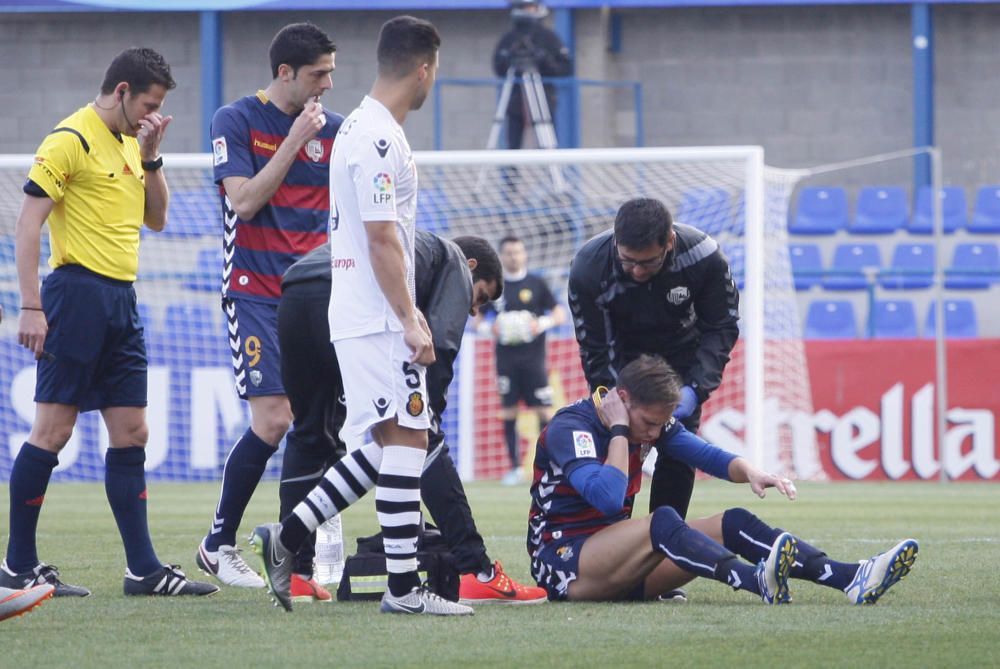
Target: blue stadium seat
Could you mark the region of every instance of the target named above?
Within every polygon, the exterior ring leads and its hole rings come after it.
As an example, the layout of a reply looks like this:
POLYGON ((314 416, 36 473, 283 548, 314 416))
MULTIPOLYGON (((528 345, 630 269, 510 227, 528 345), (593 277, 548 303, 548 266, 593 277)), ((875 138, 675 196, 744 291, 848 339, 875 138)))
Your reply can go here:
POLYGON ((945 287, 949 289, 988 289, 992 284, 1000 279, 1000 254, 996 245, 992 243, 962 243, 955 246, 952 264, 945 271, 945 287))
POLYGON ((220 248, 203 249, 198 253, 196 267, 194 271, 184 283, 185 288, 196 291, 221 291, 223 260, 223 252, 220 244, 220 248))
POLYGON ((842 300, 817 300, 810 303, 806 318, 805 335, 806 339, 852 339, 857 337, 857 323, 853 306, 850 301, 842 300))
MULTIPOLYGON (((945 233, 952 233, 961 228, 966 227, 968 218, 967 213, 967 203, 964 189, 960 187, 946 187, 941 189, 942 214, 945 233)), ((932 188, 928 186, 922 186, 918 192, 915 211, 908 230, 914 234, 933 234, 933 211, 932 188)))
MULTIPOLYGON (((15 271, 16 253, 15 235, 10 235, 0 235, 0 268, 9 269, 13 276, 15 271)), ((49 236, 47 230, 43 229, 40 239, 40 249, 39 266, 47 266, 48 259, 51 253, 49 236)))
POLYGON ((12 320, 18 316, 20 312, 20 295, 18 291, 14 290, 2 290, 0 293, 0 304, 3 308, 3 315, 5 320, 8 319, 12 320))
POLYGON ((221 337, 224 330, 218 323, 216 312, 222 311, 202 304, 184 302, 169 304, 166 308, 164 322, 164 332, 169 339, 182 344, 185 339, 197 337, 221 337))
POLYGON ((438 235, 448 235, 449 219, 448 214, 449 204, 447 196, 443 190, 435 188, 428 188, 419 190, 417 201, 416 224, 420 228, 438 235))
POLYGON ((801 190, 798 197, 795 213, 789 227, 789 232, 793 234, 814 235, 826 235, 833 234, 847 227, 849 217, 847 195, 843 188, 836 187, 808 187, 801 190))
POLYGON ((935 247, 931 244, 901 243, 896 246, 890 266, 879 273, 880 283, 884 289, 921 289, 931 287, 934 277, 935 247))
POLYGON ((732 276, 739 290, 743 290, 745 282, 745 247, 741 244, 732 243, 728 244, 720 244, 723 255, 727 258, 732 276))
POLYGON ((696 188, 684 191, 681 202, 674 216, 675 220, 683 224, 690 225, 713 236, 730 227, 734 213, 728 192, 721 188, 696 188))
POLYGON ((152 313, 152 308, 147 304, 140 301, 137 305, 137 309, 140 321, 147 333, 153 330, 155 325, 152 313))
MULTIPOLYGON (((945 315, 945 335, 949 338, 975 338, 979 336, 975 306, 972 300, 966 299, 946 299, 944 303, 945 315)), ((924 336, 928 338, 935 338, 936 320, 936 302, 932 302, 928 310, 924 332, 924 336)))
POLYGON ((917 337, 917 324, 914 306, 911 300, 876 300, 873 305, 872 324, 874 339, 901 339, 917 337))
POLYGON ((814 286, 821 286, 823 268, 820 250, 817 244, 801 243, 791 243, 789 247, 789 255, 796 291, 808 290, 814 286))
POLYGON ((981 187, 977 192, 973 216, 968 225, 968 231, 975 233, 1000 233, 1000 184, 981 187))
POLYGON ((14 235, 0 235, 0 267, 7 267, 14 268, 16 256, 15 253, 15 239, 14 235))
POLYGON ((878 246, 873 243, 847 243, 836 246, 834 257, 827 275, 823 280, 823 287, 829 290, 864 290, 871 284, 864 270, 880 270, 882 265, 881 254, 878 246))
MULTIPOLYGON (((214 186, 197 189, 171 191, 167 223, 162 233, 152 233, 166 236, 188 238, 206 236, 221 237, 222 228, 221 202, 218 189, 214 186)), ((149 232, 144 226, 142 231, 149 232)))
POLYGON ((876 186, 863 188, 859 192, 856 204, 855 218, 849 228, 850 233, 861 234, 887 234, 906 227, 909 217, 909 210, 905 188, 895 186, 876 186))

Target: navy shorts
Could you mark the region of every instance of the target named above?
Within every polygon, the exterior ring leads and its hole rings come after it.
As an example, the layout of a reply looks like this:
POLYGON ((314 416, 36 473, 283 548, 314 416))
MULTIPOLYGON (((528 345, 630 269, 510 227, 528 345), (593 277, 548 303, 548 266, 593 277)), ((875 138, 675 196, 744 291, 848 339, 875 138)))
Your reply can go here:
POLYGON ((282 395, 286 394, 282 383, 278 331, 278 304, 238 299, 224 299, 223 306, 227 318, 237 394, 243 399, 256 396, 282 395))
POLYGON ((145 407, 147 403, 147 361, 143 327, 138 315, 136 294, 131 283, 105 277, 78 265, 67 265, 56 269, 45 279, 41 291, 42 304, 49 327, 45 343, 46 354, 37 364, 35 402, 73 405, 84 411, 114 407, 145 407))
MULTIPOLYGON (((570 583, 577 578, 579 571, 579 560, 585 542, 591 535, 579 535, 573 537, 553 541, 545 545, 531 561, 531 571, 536 583, 547 591, 548 599, 552 601, 566 601, 570 583)), ((641 581, 633 590, 620 599, 624 601, 644 601, 644 585, 641 581)))

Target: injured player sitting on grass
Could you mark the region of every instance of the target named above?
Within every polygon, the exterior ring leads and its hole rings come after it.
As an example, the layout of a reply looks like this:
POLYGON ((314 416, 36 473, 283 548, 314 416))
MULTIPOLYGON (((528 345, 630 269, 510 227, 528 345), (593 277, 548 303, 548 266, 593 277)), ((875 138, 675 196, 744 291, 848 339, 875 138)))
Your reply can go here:
POLYGON ((911 570, 919 547, 914 539, 905 539, 883 553, 862 562, 839 562, 789 532, 770 526, 745 508, 734 508, 686 523, 671 506, 662 506, 643 518, 632 518, 633 503, 641 482, 642 445, 653 441, 677 459, 714 476, 737 483, 746 483, 761 498, 769 487, 793 500, 797 493, 792 481, 757 469, 746 460, 709 444, 683 427, 672 415, 680 396, 680 378, 662 358, 644 355, 624 367, 611 391, 600 387, 592 396, 561 409, 539 437, 536 449, 527 542, 534 578, 552 600, 610 601, 654 599, 702 575, 759 596, 767 605, 790 602, 789 579, 801 579, 841 590, 853 604, 873 604, 911 570))

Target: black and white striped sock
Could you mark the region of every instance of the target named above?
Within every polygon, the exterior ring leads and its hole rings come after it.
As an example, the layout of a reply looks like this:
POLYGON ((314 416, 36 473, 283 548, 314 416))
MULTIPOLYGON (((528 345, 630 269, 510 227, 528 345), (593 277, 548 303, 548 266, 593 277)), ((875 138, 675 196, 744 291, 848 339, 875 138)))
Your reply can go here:
POLYGON ((348 454, 327 471, 319 483, 282 523, 280 538, 281 544, 291 551, 295 552, 320 524, 347 508, 375 486, 383 456, 383 449, 374 443, 369 443, 348 454))
POLYGON ((416 554, 420 517, 420 478, 426 454, 424 450, 403 446, 392 445, 383 447, 383 457, 376 489, 376 509, 379 522, 382 529, 389 589, 394 596, 403 596, 419 583, 416 554))

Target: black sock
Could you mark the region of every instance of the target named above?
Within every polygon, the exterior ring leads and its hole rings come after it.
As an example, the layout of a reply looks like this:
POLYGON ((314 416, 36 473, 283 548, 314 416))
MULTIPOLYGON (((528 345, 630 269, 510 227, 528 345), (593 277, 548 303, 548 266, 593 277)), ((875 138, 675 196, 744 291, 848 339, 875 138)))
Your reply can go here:
POLYGON ((511 469, 515 469, 520 465, 519 442, 517 431, 516 419, 505 419, 503 423, 505 439, 511 464, 511 469))
POLYGON ((221 545, 236 546, 236 534, 246 508, 266 468, 268 461, 276 449, 264 441, 249 428, 231 450, 224 467, 222 488, 213 524, 205 540, 206 550, 217 551, 221 545))
POLYGON ((106 476, 105 480, 106 494, 121 535, 125 550, 128 568, 134 576, 147 577, 161 569, 162 565, 157 557, 153 548, 147 522, 147 492, 144 472, 145 448, 132 446, 125 448, 109 448, 106 454, 106 476))
POLYGON ((28 572, 39 564, 36 543, 36 532, 40 512, 52 471, 58 463, 58 455, 25 442, 14 461, 10 476, 9 496, 10 500, 9 515, 10 536, 6 556, 7 568, 16 573, 28 572))
POLYGON ((687 525, 672 507, 665 506, 658 509, 652 514, 650 526, 650 535, 653 548, 664 554, 682 569, 691 573, 723 582, 735 588, 745 590, 760 595, 754 566, 742 562, 731 552, 701 532, 687 525))
MULTIPOLYGON (((771 527, 746 509, 734 508, 726 511, 723 516, 722 525, 725 547, 753 563, 767 558, 774 541, 785 530, 771 527)), ((856 563, 844 563, 829 559, 825 553, 796 537, 798 553, 790 574, 791 578, 807 580, 833 588, 842 590, 848 586, 856 573, 858 567, 856 563)))

